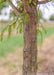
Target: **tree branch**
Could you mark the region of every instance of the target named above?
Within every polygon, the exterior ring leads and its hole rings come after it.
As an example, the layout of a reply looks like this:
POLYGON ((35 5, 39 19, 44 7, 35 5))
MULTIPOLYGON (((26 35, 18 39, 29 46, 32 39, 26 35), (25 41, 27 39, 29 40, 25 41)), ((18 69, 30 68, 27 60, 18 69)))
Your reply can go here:
POLYGON ((18 10, 14 5, 11 1, 10 3, 10 0, 6 0, 9 4, 14 10, 18 15, 20 14, 18 10))
POLYGON ((11 26, 17 22, 18 18, 12 23, 7 25, 10 26, 11 26))
POLYGON ((47 0, 43 1, 38 1, 37 4, 45 4, 51 1, 52 0, 47 0))

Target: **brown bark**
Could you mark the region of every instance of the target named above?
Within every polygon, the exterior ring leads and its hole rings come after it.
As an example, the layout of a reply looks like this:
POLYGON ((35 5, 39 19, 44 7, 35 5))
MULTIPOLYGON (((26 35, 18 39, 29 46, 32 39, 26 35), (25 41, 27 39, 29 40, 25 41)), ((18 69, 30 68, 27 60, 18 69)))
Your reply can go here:
MULTIPOLYGON (((24 44, 23 57, 23 75, 36 75, 37 67, 37 6, 33 5, 34 4, 30 4, 29 5, 28 0, 23 0, 24 6, 24 11, 27 12, 25 13, 29 15, 28 20, 28 24, 24 24, 23 26, 24 38, 24 44)), ((34 1, 35 1, 36 0, 34 0, 34 1)))

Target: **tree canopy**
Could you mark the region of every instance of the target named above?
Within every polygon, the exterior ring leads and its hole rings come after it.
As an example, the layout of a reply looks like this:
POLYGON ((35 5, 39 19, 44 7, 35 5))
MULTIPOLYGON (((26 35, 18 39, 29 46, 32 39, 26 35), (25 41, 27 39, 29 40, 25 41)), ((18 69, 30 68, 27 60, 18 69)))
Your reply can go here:
MULTIPOLYGON (((11 11, 10 15, 12 15, 9 17, 13 16, 13 20, 14 22, 8 25, 2 30, 1 35, 1 40, 3 38, 3 34, 6 29, 8 29, 8 34, 9 32, 8 38, 10 36, 12 27, 15 28, 16 28, 16 29, 18 33, 18 29, 19 27, 19 32, 22 32, 23 29, 22 28, 23 23, 27 24, 28 22, 28 14, 25 14, 24 10, 24 6, 23 5, 22 0, 18 1, 20 0, 16 0, 17 6, 15 7, 12 2, 12 0, 0 0, 0 4, 1 4, 0 10, 4 9, 3 8, 8 6, 9 5, 15 10, 11 11), (18 23, 16 26, 17 21, 18 23)), ((42 14, 40 10, 38 10, 38 19, 39 21, 42 17, 42 14)), ((44 1, 38 1, 38 4, 44 4, 50 1, 51 0, 48 0, 44 1)), ((36 4, 33 0, 29 0, 29 4, 31 4, 31 3, 36 6, 36 4)), ((53 1, 54 1, 54 0, 53 0, 53 1)))

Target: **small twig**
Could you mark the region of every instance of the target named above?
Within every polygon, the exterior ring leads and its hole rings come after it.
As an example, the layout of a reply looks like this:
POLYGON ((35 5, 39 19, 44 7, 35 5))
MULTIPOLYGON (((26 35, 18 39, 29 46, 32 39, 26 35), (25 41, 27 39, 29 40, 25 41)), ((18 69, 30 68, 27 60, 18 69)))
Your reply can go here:
POLYGON ((51 1, 52 0, 48 1, 50 0, 47 0, 43 1, 38 1, 37 4, 45 4, 51 1))
POLYGON ((9 1, 11 0, 6 0, 9 4, 14 10, 18 15, 20 14, 17 8, 17 6, 16 8, 12 2, 9 1))
POLYGON ((14 21, 14 22, 8 25, 9 26, 11 26, 17 22, 18 18, 14 21))

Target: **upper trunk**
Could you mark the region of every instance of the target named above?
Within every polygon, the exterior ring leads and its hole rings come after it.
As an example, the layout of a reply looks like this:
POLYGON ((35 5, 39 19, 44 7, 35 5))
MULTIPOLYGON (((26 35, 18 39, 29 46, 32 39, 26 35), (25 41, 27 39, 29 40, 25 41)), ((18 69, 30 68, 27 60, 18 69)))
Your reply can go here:
POLYGON ((36 6, 32 4, 29 5, 28 0, 23 0, 24 6, 24 11, 27 13, 29 17, 28 18, 28 24, 24 24, 23 26, 24 38, 24 47, 23 58, 24 56, 23 61, 23 75, 36 75, 37 67, 37 6, 36 6))

